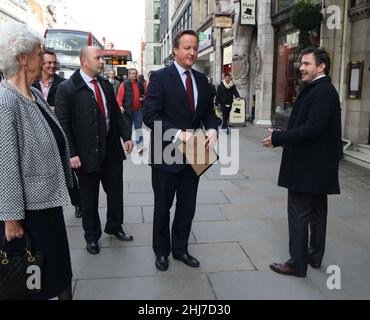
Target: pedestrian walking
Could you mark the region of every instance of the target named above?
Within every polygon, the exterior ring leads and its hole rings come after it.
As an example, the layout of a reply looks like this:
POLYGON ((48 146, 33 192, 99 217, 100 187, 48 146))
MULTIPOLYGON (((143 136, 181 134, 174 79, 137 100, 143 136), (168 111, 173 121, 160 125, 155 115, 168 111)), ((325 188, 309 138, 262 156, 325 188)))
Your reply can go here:
POLYGON ((143 120, 143 110, 142 112, 143 101, 145 94, 145 90, 143 82, 139 82, 137 78, 138 74, 136 69, 133 68, 128 70, 128 79, 121 84, 118 92, 117 99, 118 104, 122 109, 124 113, 130 128, 134 125, 135 130, 136 142, 136 152, 142 152, 144 147, 143 144, 142 126, 143 120))
POLYGON ((113 87, 114 92, 115 96, 117 96, 119 87, 120 86, 120 82, 116 79, 115 75, 115 71, 113 70, 109 70, 108 75, 108 79, 111 84, 113 87))
POLYGON ((131 131, 124 120, 123 116, 118 107, 112 86, 109 81, 99 76, 105 66, 101 50, 96 47, 86 47, 81 49, 80 56, 81 68, 74 73, 70 78, 59 85, 56 96, 56 114, 67 135, 71 150, 71 156, 70 163, 72 168, 76 170, 80 184, 80 192, 83 215, 82 220, 87 251, 91 254, 98 254, 100 250, 98 242, 101 236, 101 226, 98 209, 99 191, 100 181, 107 195, 107 220, 104 231, 105 233, 115 235, 118 240, 125 241, 132 241, 133 237, 125 233, 122 228, 123 218, 123 168, 122 163, 125 157, 120 138, 124 140, 125 149, 128 153, 132 151, 131 131))
POLYGON ((239 100, 240 96, 236 88, 236 87, 232 81, 230 74, 225 74, 223 79, 219 85, 217 89, 216 98, 215 104, 220 106, 222 113, 222 129, 228 134, 230 133, 229 124, 229 117, 234 96, 239 100))

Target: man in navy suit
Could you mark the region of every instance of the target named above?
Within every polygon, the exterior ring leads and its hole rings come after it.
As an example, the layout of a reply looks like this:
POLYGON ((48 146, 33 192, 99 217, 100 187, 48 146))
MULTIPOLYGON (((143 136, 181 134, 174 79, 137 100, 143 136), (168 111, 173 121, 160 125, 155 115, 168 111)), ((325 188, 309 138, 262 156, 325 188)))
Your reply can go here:
POLYGON ((168 257, 171 251, 174 259, 179 260, 192 267, 198 267, 200 262, 188 253, 188 240, 196 207, 196 198, 199 179, 190 165, 178 159, 173 162, 169 161, 166 150, 179 143, 191 144, 195 141, 193 134, 195 130, 204 126, 207 135, 206 146, 209 149, 213 148, 217 141, 217 120, 213 112, 213 104, 211 92, 206 76, 190 68, 197 61, 198 39, 198 34, 192 30, 182 30, 174 37, 173 46, 174 63, 167 67, 151 73, 150 79, 144 104, 144 122, 151 130, 151 150, 152 184, 154 195, 153 248, 156 258, 155 264, 158 270, 163 271, 168 270, 168 257), (175 195, 177 200, 171 235, 169 230, 170 216, 170 211, 175 195))

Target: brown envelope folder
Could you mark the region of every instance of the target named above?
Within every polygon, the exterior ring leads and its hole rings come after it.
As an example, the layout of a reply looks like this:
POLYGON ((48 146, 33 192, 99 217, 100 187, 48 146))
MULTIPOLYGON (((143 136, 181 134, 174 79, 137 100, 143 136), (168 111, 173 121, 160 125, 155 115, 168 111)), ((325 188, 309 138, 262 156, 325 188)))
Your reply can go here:
POLYGON ((190 164, 197 175, 200 176, 214 163, 219 159, 217 153, 213 150, 207 150, 205 145, 206 135, 202 129, 197 129, 194 134, 194 145, 188 145, 185 143, 180 144, 178 148, 183 153, 184 153, 188 164, 190 164))

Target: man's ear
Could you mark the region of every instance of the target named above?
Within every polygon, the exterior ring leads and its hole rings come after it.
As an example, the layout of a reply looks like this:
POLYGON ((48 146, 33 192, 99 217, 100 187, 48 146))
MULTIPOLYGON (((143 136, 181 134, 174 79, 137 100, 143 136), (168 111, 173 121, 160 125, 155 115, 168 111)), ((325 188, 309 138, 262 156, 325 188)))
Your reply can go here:
POLYGON ((324 71, 326 67, 326 64, 325 63, 321 63, 319 66, 319 69, 320 73, 322 72, 326 73, 324 71))

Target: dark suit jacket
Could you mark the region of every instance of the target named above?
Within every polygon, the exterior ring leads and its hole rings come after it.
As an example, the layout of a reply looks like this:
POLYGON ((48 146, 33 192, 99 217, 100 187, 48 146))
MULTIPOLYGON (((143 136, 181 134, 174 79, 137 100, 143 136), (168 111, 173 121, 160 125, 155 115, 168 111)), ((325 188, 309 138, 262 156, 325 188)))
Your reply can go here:
POLYGON ((178 172, 185 168, 185 164, 166 164, 161 161, 155 161, 154 155, 154 151, 158 151, 161 146, 163 151, 171 143, 170 139, 175 135, 178 130, 194 129, 201 128, 203 124, 206 130, 213 128, 217 130, 217 120, 213 111, 213 101, 211 95, 211 91, 206 76, 194 70, 192 70, 196 82, 198 93, 198 98, 195 113, 191 112, 185 88, 175 65, 171 64, 172 65, 151 73, 151 75, 144 101, 144 123, 151 129, 151 165, 159 169, 172 172, 178 172), (164 142, 163 135, 166 130, 171 130, 170 136, 164 142), (161 121, 160 126, 153 130, 155 126, 155 121, 161 121), (162 135, 158 134, 158 129, 162 129, 162 135))
POLYGON ((324 77, 317 80, 306 86, 298 96, 293 108, 289 121, 287 131, 284 132, 274 131, 272 135, 272 142, 274 146, 284 146, 278 184, 278 185, 287 188, 292 191, 313 194, 336 194, 340 192, 338 178, 339 161, 342 157, 341 124, 341 112, 338 94, 328 77, 324 77))
MULTIPOLYGON (((47 98, 47 102, 48 102, 50 106, 55 106, 55 98, 57 89, 60 83, 61 83, 66 80, 56 74, 54 76, 54 80, 50 88, 49 93, 47 98)), ((41 91, 41 87, 38 79, 31 85, 41 91)))
MULTIPOLYGON (((118 80, 114 79, 114 83, 110 85, 114 86, 113 87, 115 96, 117 96, 120 85, 120 82, 118 80)), ((110 80, 108 78, 108 80, 110 84, 110 80)))
POLYGON ((121 143, 120 136, 124 141, 131 140, 131 128, 129 128, 119 108, 111 85, 108 80, 98 76, 97 79, 103 90, 106 100, 108 111, 110 129, 109 132, 110 139, 114 141, 112 150, 106 150, 107 143, 107 132, 106 123, 101 113, 93 91, 87 85, 81 76, 78 69, 70 78, 62 83, 58 88, 56 96, 56 115, 67 136, 71 152, 71 157, 79 156, 82 164, 81 170, 86 173, 100 171, 106 152, 115 153, 122 160, 126 159, 121 143))

